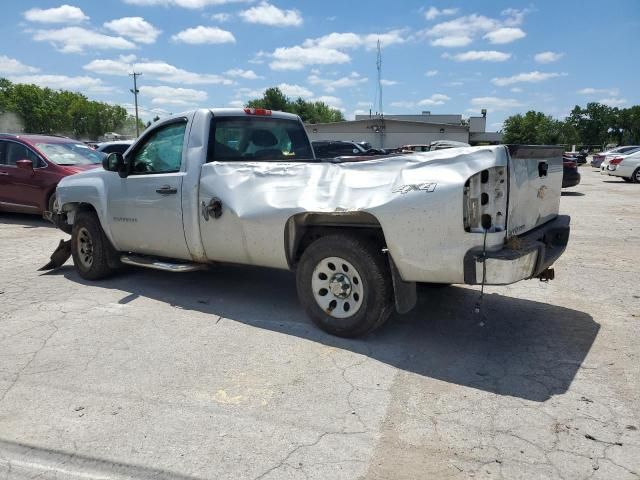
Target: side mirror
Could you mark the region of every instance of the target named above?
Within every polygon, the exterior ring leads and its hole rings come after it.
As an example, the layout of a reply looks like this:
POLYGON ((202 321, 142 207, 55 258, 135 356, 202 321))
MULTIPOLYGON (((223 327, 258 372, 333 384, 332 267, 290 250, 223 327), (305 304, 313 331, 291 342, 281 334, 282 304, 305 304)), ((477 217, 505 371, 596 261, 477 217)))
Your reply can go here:
POLYGON ((16 161, 16 167, 25 170, 33 171, 33 164, 32 160, 24 159, 16 161))
POLYGON ((112 152, 105 157, 102 162, 102 166, 106 171, 110 171, 118 173, 121 178, 127 177, 129 173, 128 171, 127 164, 122 154, 117 152, 112 152))

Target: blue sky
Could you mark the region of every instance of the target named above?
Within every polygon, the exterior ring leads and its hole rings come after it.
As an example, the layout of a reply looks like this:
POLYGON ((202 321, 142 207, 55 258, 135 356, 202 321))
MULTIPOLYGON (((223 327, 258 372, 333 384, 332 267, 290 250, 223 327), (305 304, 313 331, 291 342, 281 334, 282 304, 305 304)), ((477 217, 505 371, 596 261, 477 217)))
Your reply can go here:
POLYGON ((280 86, 289 96, 318 99, 343 110, 347 118, 369 111, 376 97, 376 43, 379 38, 383 44, 384 113, 414 113, 419 112, 476 114, 487 107, 489 128, 497 130, 508 115, 534 109, 562 118, 575 105, 597 100, 617 107, 640 104, 638 49, 640 42, 640 0, 585 1, 432 1, 333 0, 311 1, 271 0, 62 0, 3 0, 3 25, 0 31, 0 75, 15 81, 80 91, 93 99, 132 106, 131 79, 126 74, 134 68, 142 73, 140 102, 143 118, 200 107, 238 106, 270 86, 280 86))

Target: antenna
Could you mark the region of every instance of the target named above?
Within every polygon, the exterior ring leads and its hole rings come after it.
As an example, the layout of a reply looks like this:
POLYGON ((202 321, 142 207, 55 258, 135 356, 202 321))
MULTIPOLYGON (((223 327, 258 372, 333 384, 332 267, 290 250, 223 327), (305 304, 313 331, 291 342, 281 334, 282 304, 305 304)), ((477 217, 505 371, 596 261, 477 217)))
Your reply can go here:
POLYGON ((382 62, 381 43, 378 38, 377 45, 377 60, 376 64, 377 68, 377 81, 378 79, 377 92, 378 110, 378 114, 383 118, 383 103, 382 80, 382 62))
POLYGON ((139 129, 138 103, 138 97, 139 91, 137 87, 137 77, 142 75, 142 73, 136 73, 134 70, 133 74, 128 74, 133 77, 134 83, 134 88, 129 90, 134 94, 135 104, 136 131, 136 137, 139 137, 140 134, 139 129))

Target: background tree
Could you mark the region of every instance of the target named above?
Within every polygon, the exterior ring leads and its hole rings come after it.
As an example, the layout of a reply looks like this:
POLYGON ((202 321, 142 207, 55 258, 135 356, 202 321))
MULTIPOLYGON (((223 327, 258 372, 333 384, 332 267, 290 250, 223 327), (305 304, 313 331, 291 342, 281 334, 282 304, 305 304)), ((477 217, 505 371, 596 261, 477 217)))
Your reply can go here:
POLYGON ((286 96, 280 89, 276 87, 266 89, 262 98, 251 100, 245 106, 252 108, 261 108, 292 113, 299 115, 305 123, 325 123, 343 121, 344 119, 342 112, 322 102, 309 102, 299 97, 299 98, 293 101, 286 96))
POLYGON ((622 144, 640 144, 640 105, 622 109, 593 102, 583 107, 576 105, 568 116, 563 120, 557 120, 540 112, 530 111, 523 115, 517 114, 509 117, 505 120, 503 128, 504 136, 502 140, 506 143, 577 145, 581 146, 598 145, 604 146, 609 143, 622 144))
POLYGON ((135 132, 135 120, 123 107, 90 100, 82 94, 63 90, 54 90, 26 84, 14 84, 6 79, 0 78, 0 116, 10 115, 18 119, 15 123, 19 123, 22 131, 30 133, 62 134, 84 139, 97 139, 106 132, 117 131, 124 133, 135 132))

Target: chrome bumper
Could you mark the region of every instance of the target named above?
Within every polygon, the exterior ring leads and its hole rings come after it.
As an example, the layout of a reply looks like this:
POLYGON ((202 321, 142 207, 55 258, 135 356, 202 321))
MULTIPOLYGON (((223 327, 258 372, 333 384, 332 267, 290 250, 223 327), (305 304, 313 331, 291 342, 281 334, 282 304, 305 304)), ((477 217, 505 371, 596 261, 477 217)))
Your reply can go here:
POLYGON ((484 277, 486 285, 507 285, 522 280, 538 277, 562 255, 567 245, 570 232, 570 216, 559 216, 553 220, 520 236, 511 238, 502 250, 487 252, 484 256, 481 249, 474 248, 467 253, 464 260, 464 271, 465 283, 474 285, 481 284, 484 277))

